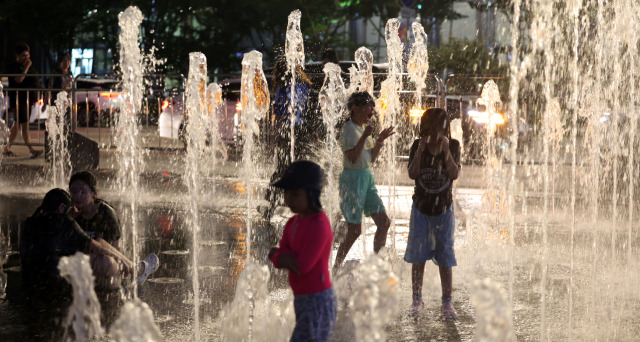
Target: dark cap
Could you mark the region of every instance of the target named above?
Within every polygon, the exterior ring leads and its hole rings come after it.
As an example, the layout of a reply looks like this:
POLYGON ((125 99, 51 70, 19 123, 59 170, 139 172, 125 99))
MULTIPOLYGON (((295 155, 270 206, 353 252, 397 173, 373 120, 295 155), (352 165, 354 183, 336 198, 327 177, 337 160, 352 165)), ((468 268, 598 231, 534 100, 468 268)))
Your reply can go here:
POLYGON ((294 162, 289 165, 284 174, 279 180, 272 184, 274 186, 286 190, 294 190, 303 188, 308 190, 310 189, 321 190, 324 184, 324 173, 319 165, 313 162, 304 160, 294 162))
POLYGON ((374 99, 373 98, 368 92, 364 91, 360 92, 355 92, 351 94, 348 100, 347 104, 347 108, 351 108, 353 106, 361 107, 364 106, 369 103, 374 103, 374 99))

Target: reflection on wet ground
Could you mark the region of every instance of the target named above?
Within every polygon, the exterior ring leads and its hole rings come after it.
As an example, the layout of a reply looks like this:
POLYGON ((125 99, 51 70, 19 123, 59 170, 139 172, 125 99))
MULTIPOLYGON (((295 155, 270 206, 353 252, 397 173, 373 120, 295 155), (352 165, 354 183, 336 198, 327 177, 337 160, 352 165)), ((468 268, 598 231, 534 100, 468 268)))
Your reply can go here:
MULTIPOLYGON (((402 261, 408 233, 411 188, 403 187, 395 198, 397 271, 401 284, 401 314, 386 326, 387 341, 470 341, 476 339, 476 309, 471 302, 475 280, 490 278, 507 290, 512 305, 514 338, 519 341, 538 341, 543 330, 549 340, 600 340, 623 341, 637 340, 640 324, 636 314, 640 312, 640 296, 636 287, 640 277, 637 251, 622 253, 624 245, 639 246, 638 235, 626 236, 625 226, 604 235, 597 227, 607 223, 578 221, 572 234, 567 218, 561 215, 548 217, 547 246, 542 245, 543 233, 539 215, 519 215, 513 230, 502 220, 484 217, 481 208, 482 190, 457 189, 456 250, 459 266, 454 269, 454 304, 459 314, 457 321, 444 320, 440 314, 440 286, 437 267, 428 262, 423 290, 426 309, 418 317, 407 314, 411 299, 410 266, 402 261)), ((181 202, 180 198, 161 197, 156 202, 148 198, 139 210, 140 256, 153 252, 159 255, 162 267, 139 288, 139 297, 151 307, 158 325, 167 341, 193 341, 194 296, 192 282, 191 232, 187 224, 185 208, 171 204, 181 202)), ((240 183, 230 181, 217 186, 216 191, 221 199, 218 203, 203 204, 199 245, 200 252, 198 260, 201 334, 204 341, 221 341, 217 319, 221 308, 233 299, 236 283, 246 260, 245 213, 239 192, 245 191, 240 183)), ((8 277, 7 296, 0 300, 0 340, 40 341, 46 334, 23 304, 20 287, 18 237, 22 222, 39 205, 41 194, 34 190, 33 194, 0 195, 0 242, 4 271, 8 277)), ((341 304, 333 341, 353 341, 354 329, 345 306, 341 304)), ((365 247, 358 239, 347 259, 362 259, 371 252, 374 231, 373 222, 366 220, 367 230, 365 247)), ((270 289, 276 293, 288 288, 285 272, 272 270, 270 289)), ((175 186, 179 179, 166 176, 156 187, 175 186)), ((120 204, 107 191, 104 197, 118 208, 120 204)), ((389 196, 386 187, 379 187, 381 195, 388 202, 389 196)), ((118 296, 111 296, 112 308, 120 303, 118 296)), ((257 220, 251 224, 258 229, 267 229, 257 220)), ((152 199, 155 187, 145 189, 152 199)), ((273 222, 282 222, 286 217, 278 217, 273 222)), ((265 234, 253 234, 259 238, 265 234)))

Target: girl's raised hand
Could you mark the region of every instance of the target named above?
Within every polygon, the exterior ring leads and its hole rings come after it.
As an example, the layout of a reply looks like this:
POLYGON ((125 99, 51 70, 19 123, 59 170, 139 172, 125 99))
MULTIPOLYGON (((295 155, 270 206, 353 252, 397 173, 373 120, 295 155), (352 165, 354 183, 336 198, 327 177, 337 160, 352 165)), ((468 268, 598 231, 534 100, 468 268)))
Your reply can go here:
POLYGON ((392 135, 395 134, 393 125, 381 131, 380 134, 378 138, 378 140, 382 142, 392 135))

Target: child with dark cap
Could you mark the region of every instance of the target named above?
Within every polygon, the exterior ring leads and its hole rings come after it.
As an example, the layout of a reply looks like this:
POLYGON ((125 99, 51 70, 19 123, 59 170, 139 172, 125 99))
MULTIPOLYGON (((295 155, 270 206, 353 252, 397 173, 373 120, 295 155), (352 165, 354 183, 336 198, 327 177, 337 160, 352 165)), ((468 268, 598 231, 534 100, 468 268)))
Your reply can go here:
POLYGON ((324 180, 323 170, 316 164, 310 161, 300 160, 289 165, 281 179, 272 185, 284 190, 284 201, 294 214, 286 223, 279 246, 271 249, 268 256, 276 268, 284 268, 289 270, 289 283, 294 294, 294 308, 296 316, 296 324, 290 341, 329 341, 334 327, 337 313, 337 298, 333 289, 328 268, 333 236, 329 220, 322 208, 320 201, 320 195, 324 180))

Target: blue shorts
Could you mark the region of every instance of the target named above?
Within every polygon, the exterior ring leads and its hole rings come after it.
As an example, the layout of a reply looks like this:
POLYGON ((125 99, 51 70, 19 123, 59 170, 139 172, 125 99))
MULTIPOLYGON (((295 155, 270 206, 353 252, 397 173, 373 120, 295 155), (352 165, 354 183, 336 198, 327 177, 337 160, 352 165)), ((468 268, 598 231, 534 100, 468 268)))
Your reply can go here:
POLYGON ((362 220, 362 212, 367 216, 385 211, 384 205, 378 193, 374 183, 374 178, 370 168, 364 169, 346 169, 341 173, 339 183, 340 208, 346 222, 354 224, 359 224, 362 220))
POLYGON ((443 213, 436 216, 428 216, 422 213, 413 204, 410 219, 410 228, 404 260, 409 263, 416 264, 424 263, 428 260, 433 259, 434 263, 440 266, 447 267, 457 266, 454 250, 454 241, 455 221, 453 208, 453 204, 443 213))
POLYGON ((296 317, 296 324, 291 337, 290 341, 329 341, 335 324, 337 314, 338 304, 337 297, 332 287, 323 291, 315 293, 303 295, 294 295, 294 309, 296 317))

